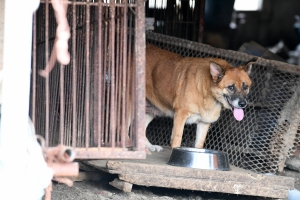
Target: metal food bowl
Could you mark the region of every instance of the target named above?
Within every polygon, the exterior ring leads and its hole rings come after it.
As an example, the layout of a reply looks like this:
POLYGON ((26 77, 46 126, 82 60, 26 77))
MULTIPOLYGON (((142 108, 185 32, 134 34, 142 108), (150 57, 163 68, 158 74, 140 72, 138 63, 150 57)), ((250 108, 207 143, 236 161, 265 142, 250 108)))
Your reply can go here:
POLYGON ((179 148, 175 148, 173 149, 168 163, 167 164, 175 166, 204 169, 219 170, 226 171, 230 170, 229 162, 228 159, 227 154, 224 153, 220 151, 196 148, 180 147, 179 148))

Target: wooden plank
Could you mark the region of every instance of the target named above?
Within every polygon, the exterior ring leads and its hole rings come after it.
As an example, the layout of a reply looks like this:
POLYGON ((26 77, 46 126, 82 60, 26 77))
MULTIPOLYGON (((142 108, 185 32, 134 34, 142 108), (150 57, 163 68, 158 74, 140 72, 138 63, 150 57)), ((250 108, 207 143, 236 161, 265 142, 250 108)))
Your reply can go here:
POLYGON ((286 198, 288 194, 288 190, 294 188, 294 179, 290 177, 258 174, 254 172, 231 166, 231 171, 226 171, 210 170, 187 168, 167 165, 171 152, 171 148, 164 148, 164 152, 154 152, 150 155, 147 155, 147 160, 95 160, 85 161, 85 163, 96 168, 107 171, 113 174, 119 174, 119 179, 134 184, 146 186, 150 186, 171 188, 193 190, 238 194, 279 198, 286 198))
POLYGON ((116 178, 111 182, 109 182, 109 184, 125 192, 131 192, 132 188, 132 184, 121 180, 117 178, 116 178))
POLYGON ((226 181, 232 181, 256 183, 258 184, 261 183, 270 185, 270 187, 275 186, 284 186, 292 188, 294 187, 294 179, 289 177, 266 175, 258 174, 254 172, 231 166, 231 171, 224 171, 210 170, 196 169, 180 167, 171 166, 166 164, 167 163, 172 150, 164 148, 164 152, 154 152, 150 155, 147 155, 147 160, 115 160, 105 161, 101 160, 87 161, 86 163, 94 167, 99 168, 103 168, 107 167, 110 173, 137 174, 141 173, 150 174, 161 175, 171 177, 179 177, 194 178, 215 180, 226 181))
MULTIPOLYGON (((112 161, 121 161, 125 162, 144 163, 161 165, 165 165, 168 161, 169 158, 171 154, 171 149, 168 147, 164 147, 164 151, 160 152, 151 152, 151 155, 147 155, 146 158, 147 159, 137 160, 128 160, 124 159, 114 160, 109 160, 112 161)), ((83 163, 85 163, 92 166, 101 168, 106 167, 107 160, 88 160, 83 163)))
POLYGON ((102 147, 104 148, 100 148, 100 150, 97 148, 87 148, 89 149, 83 148, 77 148, 75 149, 76 153, 76 159, 108 159, 112 158, 119 159, 145 159, 146 157, 146 152, 144 151, 124 151, 124 149, 122 148, 110 148, 102 147))
POLYGON ((292 177, 295 179, 295 184, 294 182, 295 186, 295 190, 296 189, 300 191, 300 174, 299 172, 287 169, 286 169, 282 172, 280 173, 285 176, 292 177))
MULTIPOLYGON (((152 164, 165 165, 168 160, 168 159, 171 154, 171 149, 168 147, 164 147, 164 151, 160 152, 151 152, 151 155, 147 155, 146 159, 138 160, 128 160, 124 159, 114 160, 109 160, 112 161, 118 161, 134 163, 145 163, 152 164)), ((88 160, 84 161, 81 161, 84 163, 98 169, 102 170, 107 169, 107 164, 108 160, 88 160)))
POLYGON ((112 170, 119 171, 120 173, 133 174, 140 174, 140 173, 156 175, 160 175, 168 177, 178 177, 193 178, 214 180, 223 181, 233 181, 247 183, 253 183, 265 185, 266 183, 269 187, 278 186, 294 187, 294 179, 289 177, 285 177, 272 175, 267 175, 257 174, 253 172, 245 171, 235 167, 231 167, 233 171, 223 171, 211 170, 195 169, 179 167, 164 165, 166 166, 144 164, 138 163, 133 163, 113 161, 109 161, 107 164, 108 168, 112 170))
POLYGON ((266 187, 257 186, 255 183, 243 184, 238 183, 229 181, 227 182, 221 182, 209 180, 202 180, 190 178, 179 178, 160 176, 155 175, 135 174, 119 174, 119 179, 123 180, 130 183, 145 186, 150 186, 170 188, 181 189, 202 191, 227 193, 244 195, 259 196, 275 198, 281 198, 286 199, 288 196, 288 190, 280 188, 271 188, 266 185, 266 187))

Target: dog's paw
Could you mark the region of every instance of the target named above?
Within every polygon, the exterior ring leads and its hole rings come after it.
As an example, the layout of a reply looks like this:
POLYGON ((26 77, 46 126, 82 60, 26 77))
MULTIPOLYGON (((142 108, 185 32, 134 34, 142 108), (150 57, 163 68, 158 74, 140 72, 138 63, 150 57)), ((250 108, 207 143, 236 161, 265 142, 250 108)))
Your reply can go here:
POLYGON ((150 152, 158 152, 163 151, 163 148, 161 146, 157 145, 152 145, 146 137, 146 148, 148 148, 150 152))
POLYGON ((163 148, 162 147, 158 145, 154 145, 150 144, 151 145, 146 145, 146 147, 150 150, 148 151, 155 152, 159 152, 163 151, 163 148))

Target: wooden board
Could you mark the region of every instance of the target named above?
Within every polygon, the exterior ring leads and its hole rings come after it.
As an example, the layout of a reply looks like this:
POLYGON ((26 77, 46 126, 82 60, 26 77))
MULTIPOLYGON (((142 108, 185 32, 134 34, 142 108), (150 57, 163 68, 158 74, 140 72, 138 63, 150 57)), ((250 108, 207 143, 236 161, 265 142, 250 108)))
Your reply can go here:
POLYGON ((164 148, 164 152, 153 153, 147 156, 147 159, 143 160, 97 160, 85 161, 86 164, 113 174, 119 174, 119 179, 137 185, 163 187, 169 188, 193 190, 228 193, 277 198, 288 198, 288 190, 294 188, 294 178, 271 175, 265 175, 254 173, 254 172, 231 166, 231 171, 205 170, 171 166, 167 164, 171 151, 169 148, 164 148))

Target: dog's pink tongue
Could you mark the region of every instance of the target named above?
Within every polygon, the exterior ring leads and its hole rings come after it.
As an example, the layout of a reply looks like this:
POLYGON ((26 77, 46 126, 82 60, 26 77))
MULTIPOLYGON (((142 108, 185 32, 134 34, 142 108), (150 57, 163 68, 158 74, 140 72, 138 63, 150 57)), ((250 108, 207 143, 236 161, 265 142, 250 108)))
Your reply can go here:
POLYGON ((234 108, 234 109, 233 113, 235 118, 237 121, 241 121, 242 120, 244 116, 244 112, 243 109, 238 108, 234 108))

